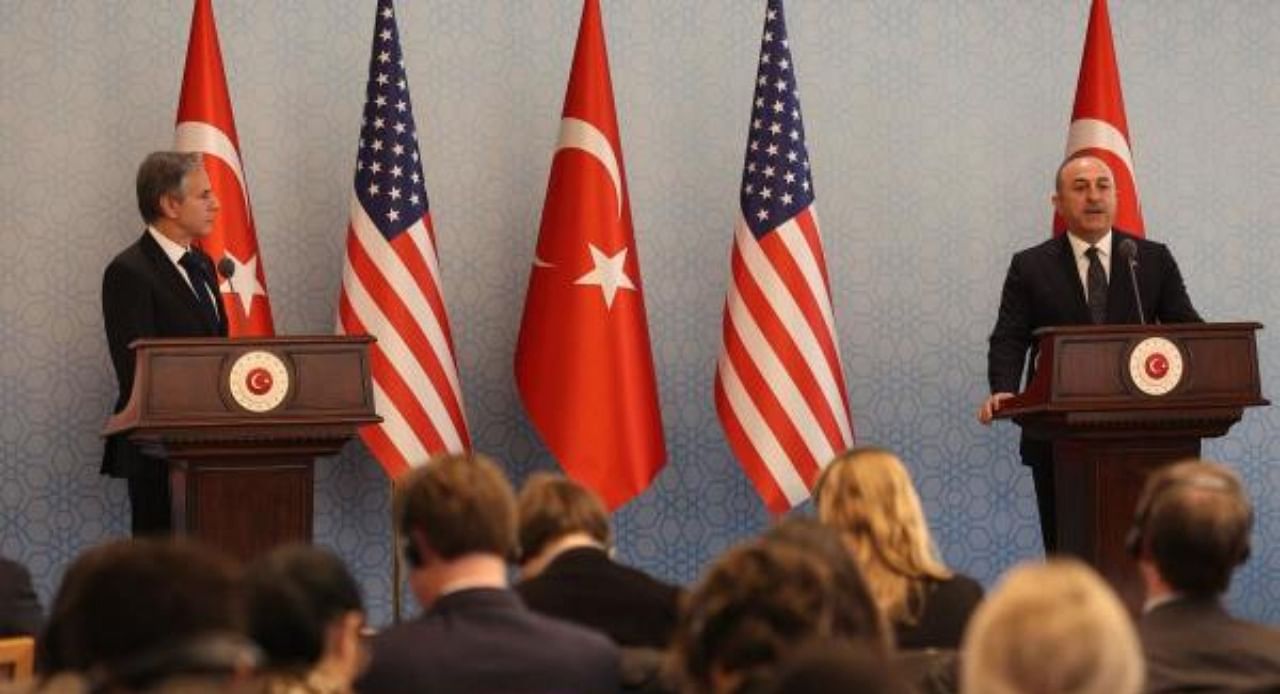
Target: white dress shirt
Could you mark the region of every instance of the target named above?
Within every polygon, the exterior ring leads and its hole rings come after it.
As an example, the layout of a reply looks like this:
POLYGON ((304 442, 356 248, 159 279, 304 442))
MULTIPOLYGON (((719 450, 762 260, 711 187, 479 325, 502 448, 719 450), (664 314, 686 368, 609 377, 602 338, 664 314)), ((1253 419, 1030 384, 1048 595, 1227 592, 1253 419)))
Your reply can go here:
MULTIPOLYGON (((194 293, 198 291, 195 287, 185 268, 178 261, 189 251, 189 247, 179 244, 165 236, 152 226, 148 224, 147 231, 161 248, 182 277, 194 293)), ((219 302, 218 298, 210 289, 206 288, 206 292, 210 297, 216 313, 220 312, 219 302)))
MULTIPOLYGON (((1085 295, 1086 301, 1088 301, 1088 276, 1089 260, 1085 253, 1092 246, 1072 233, 1066 232, 1076 261, 1078 272, 1085 295)), ((1098 256, 1109 284, 1113 233, 1109 230, 1095 245, 1098 250, 1098 256)))

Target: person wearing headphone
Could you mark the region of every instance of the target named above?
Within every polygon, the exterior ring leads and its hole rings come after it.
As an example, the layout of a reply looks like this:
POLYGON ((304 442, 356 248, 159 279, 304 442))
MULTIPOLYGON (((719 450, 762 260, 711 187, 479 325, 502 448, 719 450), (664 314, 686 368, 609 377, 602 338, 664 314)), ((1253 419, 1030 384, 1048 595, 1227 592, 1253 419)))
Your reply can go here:
POLYGON ((1129 552, 1137 561, 1146 591, 1146 601, 1138 628, 1148 666, 1147 692, 1202 691, 1229 692, 1280 692, 1280 631, 1232 617, 1221 603, 1234 571, 1249 558, 1253 510, 1240 478, 1225 465, 1192 459, 1159 470, 1150 476, 1140 497, 1127 542, 1129 552))
POLYGON ((516 554, 516 504, 513 490, 501 469, 486 457, 474 454, 439 455, 396 480, 396 515, 409 572, 409 587, 424 610, 423 615, 380 632, 372 642, 372 662, 354 689, 363 694, 429 694, 485 692, 571 692, 588 694, 618 691, 620 679, 618 648, 603 634, 529 611, 507 584, 508 563, 516 554))

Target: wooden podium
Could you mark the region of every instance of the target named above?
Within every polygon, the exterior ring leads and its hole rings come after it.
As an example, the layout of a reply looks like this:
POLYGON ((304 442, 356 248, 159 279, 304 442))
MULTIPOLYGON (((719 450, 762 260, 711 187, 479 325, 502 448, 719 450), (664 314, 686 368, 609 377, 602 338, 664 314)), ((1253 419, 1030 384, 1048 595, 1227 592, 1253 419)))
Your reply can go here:
POLYGON ((369 374, 369 337, 319 337, 142 339, 132 343, 137 367, 128 405, 108 421, 103 435, 123 433, 147 453, 169 460, 174 533, 198 538, 244 560, 285 542, 310 542, 312 529, 313 463, 316 456, 334 454, 364 425, 382 421, 375 413, 369 374))
POLYGON ((1124 547, 1141 487, 1151 470, 1178 460, 1199 456, 1201 439, 1222 436, 1241 418, 1245 408, 1269 404, 1261 395, 1255 333, 1262 325, 1255 323, 1072 326, 1038 330, 1039 350, 1036 373, 1025 391, 1002 405, 996 416, 1015 420, 1030 438, 1053 443, 1059 550, 1085 559, 1111 581, 1131 608, 1142 605, 1142 586, 1135 564, 1124 547))

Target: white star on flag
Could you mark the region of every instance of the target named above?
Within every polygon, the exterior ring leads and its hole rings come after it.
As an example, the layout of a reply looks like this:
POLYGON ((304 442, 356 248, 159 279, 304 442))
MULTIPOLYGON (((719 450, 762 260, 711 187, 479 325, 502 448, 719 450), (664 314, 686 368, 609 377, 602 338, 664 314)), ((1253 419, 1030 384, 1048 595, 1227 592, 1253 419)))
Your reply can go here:
POLYGON ((257 272, 258 258, 256 254, 243 262, 232 253, 227 252, 225 257, 231 260, 236 269, 231 280, 224 280, 219 286, 219 293, 224 294, 230 294, 238 296, 245 316, 250 316, 253 299, 256 295, 266 296, 266 290, 258 281, 257 272))
POLYGON ((624 270, 624 265, 628 248, 623 247, 616 255, 608 256, 593 244, 588 244, 594 266, 592 270, 581 276, 574 283, 578 285, 595 285, 601 288, 606 305, 610 310, 616 294, 619 289, 636 290, 635 286, 624 270))

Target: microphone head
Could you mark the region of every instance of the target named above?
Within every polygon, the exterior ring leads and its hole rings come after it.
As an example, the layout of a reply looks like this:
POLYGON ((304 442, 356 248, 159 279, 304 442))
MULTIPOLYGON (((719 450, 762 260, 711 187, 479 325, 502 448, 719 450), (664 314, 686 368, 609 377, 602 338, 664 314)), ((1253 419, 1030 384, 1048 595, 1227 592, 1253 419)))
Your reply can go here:
POLYGON ((220 274, 229 279, 235 274, 236 267, 234 262, 228 257, 224 257, 217 262, 217 269, 220 274))
POLYGON ((1129 263, 1136 263, 1137 247, 1135 242, 1131 239, 1122 239, 1118 245, 1118 254, 1129 263))

